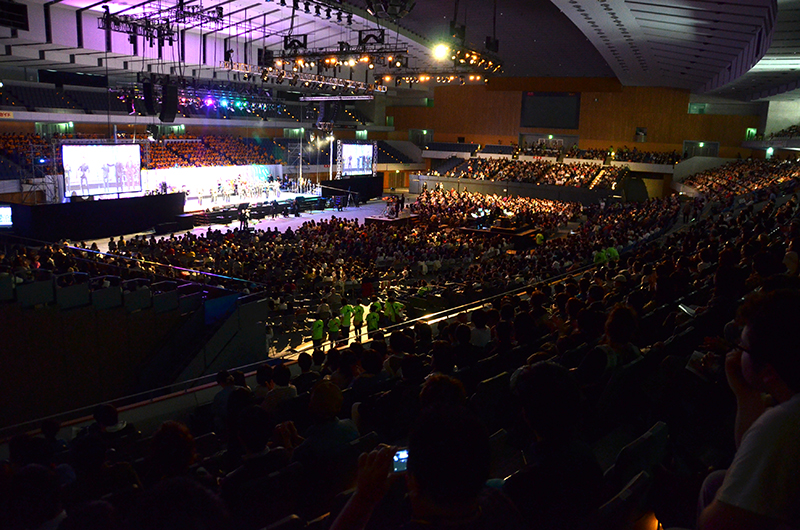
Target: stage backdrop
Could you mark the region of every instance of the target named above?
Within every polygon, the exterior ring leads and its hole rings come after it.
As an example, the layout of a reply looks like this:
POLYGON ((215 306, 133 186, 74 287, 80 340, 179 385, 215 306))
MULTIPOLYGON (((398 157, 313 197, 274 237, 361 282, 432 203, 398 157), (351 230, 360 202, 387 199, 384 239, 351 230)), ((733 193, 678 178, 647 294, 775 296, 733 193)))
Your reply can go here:
POLYGON ((283 176, 283 165, 249 165, 247 166, 230 166, 192 167, 146 170, 142 170, 142 182, 144 190, 155 190, 164 181, 172 191, 188 191, 189 195, 196 196, 198 191, 203 190, 207 193, 219 183, 224 183, 229 180, 234 180, 240 177, 248 181, 267 181, 270 176, 279 179, 283 176))

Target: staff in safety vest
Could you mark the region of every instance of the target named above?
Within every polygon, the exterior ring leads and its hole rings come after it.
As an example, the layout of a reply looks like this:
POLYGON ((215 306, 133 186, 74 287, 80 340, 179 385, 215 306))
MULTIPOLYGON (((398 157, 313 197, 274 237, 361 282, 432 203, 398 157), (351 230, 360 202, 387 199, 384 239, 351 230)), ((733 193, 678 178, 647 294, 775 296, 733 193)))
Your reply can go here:
POLYGON ((332 347, 339 338, 339 334, 341 326, 341 322, 338 316, 334 316, 328 321, 328 325, 329 339, 332 343, 332 347))
POLYGON ((367 329, 367 333, 369 334, 379 329, 379 325, 380 315, 373 305, 371 306, 369 312, 366 317, 367 329))
POLYGON ((314 347, 316 348, 321 346, 324 338, 324 322, 321 317, 317 313, 317 318, 312 325, 312 339, 314 347))
POLYGON ((396 301, 394 297, 390 296, 387 301, 385 305, 384 312, 385 315, 391 323, 396 323, 402 321, 402 310, 404 309, 404 305, 401 303, 396 301))
POLYGON ((346 299, 342 298, 341 302, 342 306, 340 309, 341 337, 347 339, 349 336, 351 321, 354 311, 353 306, 349 305, 346 299))

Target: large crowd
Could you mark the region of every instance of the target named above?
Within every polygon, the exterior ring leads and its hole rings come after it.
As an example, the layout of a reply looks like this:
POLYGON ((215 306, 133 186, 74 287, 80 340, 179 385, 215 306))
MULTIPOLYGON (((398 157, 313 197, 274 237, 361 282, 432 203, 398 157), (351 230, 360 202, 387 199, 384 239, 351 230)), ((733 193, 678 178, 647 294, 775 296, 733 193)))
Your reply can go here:
POLYGON ((710 200, 733 201, 735 197, 740 197, 764 189, 793 183, 800 175, 800 162, 776 159, 766 160, 755 160, 749 159, 733 161, 717 168, 710 169, 691 176, 684 180, 682 184, 694 188, 705 195, 710 200))
MULTIPOLYGON (((796 200, 733 206, 653 240, 676 220, 680 203, 674 198, 577 210, 545 202, 526 204, 464 193, 432 191, 423 194, 414 207, 438 216, 454 208, 502 207, 552 217, 556 224, 575 214, 583 221, 574 235, 552 240, 528 252, 490 254, 495 245, 441 227, 440 220, 390 233, 341 219, 307 223, 295 232, 232 233, 117 242, 117 255, 140 254, 154 261, 177 262, 187 258, 244 277, 262 269, 260 279, 294 292, 294 279, 330 285, 322 302, 332 315, 353 309, 336 287, 349 273, 383 260, 397 270, 430 257, 459 264, 443 275, 475 282, 521 277, 523 293, 493 297, 485 307, 435 324, 416 323, 326 352, 301 355, 296 376, 283 364, 263 365, 250 385, 240 373, 218 373, 219 391, 207 413, 195 415, 189 425, 167 420, 150 439, 138 439, 136 428, 110 405, 97 406, 94 423, 69 441, 59 436, 59 424, 43 423, 42 436, 22 435, 12 440, 0 483, 0 518, 9 528, 234 528, 260 529, 291 513, 333 530, 371 528, 543 529, 618 528, 619 522, 602 505, 634 483, 620 498, 634 497, 623 516, 651 509, 665 526, 695 526, 703 529, 736 527, 745 518, 759 527, 796 526, 798 406, 800 369, 794 355, 798 342, 800 209, 796 200), (627 433, 644 436, 628 448, 627 457, 607 471, 597 450, 627 433), (544 282, 571 260, 577 263, 591 259, 598 267, 556 283, 544 282), (391 472, 399 445, 407 447, 406 481, 391 472), (505 428, 507 437, 488 435, 505 428), (608 246, 623 252, 600 253, 608 246)), ((73 266, 84 256, 70 255, 69 249, 49 246, 37 255, 38 268, 73 266)), ((18 253, 3 261, 27 259, 18 253)))
POLYGON ((637 148, 630 149, 626 146, 615 151, 611 150, 614 160, 640 163, 657 164, 667 164, 672 165, 676 164, 682 160, 681 154, 676 151, 668 152, 659 152, 641 151, 637 148))
POLYGON ((528 161, 511 160, 502 158, 470 158, 455 168, 442 175, 446 177, 469 178, 479 180, 486 180, 555 185, 596 189, 610 189, 621 177, 624 172, 624 168, 587 163, 552 163, 544 160, 528 161))

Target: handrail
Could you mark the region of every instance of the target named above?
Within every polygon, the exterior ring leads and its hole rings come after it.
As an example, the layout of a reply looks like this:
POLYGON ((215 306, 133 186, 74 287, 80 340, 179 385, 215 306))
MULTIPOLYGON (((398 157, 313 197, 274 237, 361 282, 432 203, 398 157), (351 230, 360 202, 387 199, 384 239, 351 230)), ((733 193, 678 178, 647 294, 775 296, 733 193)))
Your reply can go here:
MULTIPOLYGON (((145 404, 166 399, 170 396, 182 395, 206 389, 214 380, 217 374, 208 374, 196 378, 110 400, 121 408, 129 410, 145 404), (178 391, 175 387, 184 389, 178 391)), ((480 307, 493 299, 516 295, 533 288, 533 284, 527 283, 510 290, 457 306, 392 325, 381 329, 384 333, 410 326, 418 322, 434 323, 467 310, 480 307)), ((39 424, 46 419, 59 419, 71 423, 90 412, 97 404, 21 423, 0 429, 0 442, 16 434, 37 429, 39 424)), ((313 342, 307 342, 296 348, 287 348, 277 357, 259 361, 231 369, 240 370, 246 373, 271 360, 293 360, 297 354, 313 350, 313 342)), ((596 267, 593 262, 577 269, 537 282, 552 285, 571 277, 577 276, 596 267)), ((648 238, 623 249, 621 255, 664 236, 667 232, 676 227, 674 222, 648 238)), ((330 341, 324 341, 323 346, 327 345, 332 346, 330 341)), ((678 228, 678 230, 685 229, 685 225, 678 228)))

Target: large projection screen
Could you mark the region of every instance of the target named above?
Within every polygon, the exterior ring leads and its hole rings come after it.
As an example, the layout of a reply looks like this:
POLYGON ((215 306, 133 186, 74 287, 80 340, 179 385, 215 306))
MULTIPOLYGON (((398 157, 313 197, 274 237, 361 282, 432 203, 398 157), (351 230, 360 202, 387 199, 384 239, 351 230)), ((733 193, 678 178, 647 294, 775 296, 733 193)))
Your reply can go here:
POLYGON ((373 173, 373 145, 370 143, 363 144, 349 143, 341 143, 342 176, 346 177, 370 175, 373 173))
POLYGON ((141 167, 140 146, 136 144, 124 144, 120 145, 62 145, 62 156, 64 171, 64 197, 117 194, 141 192, 141 167))

